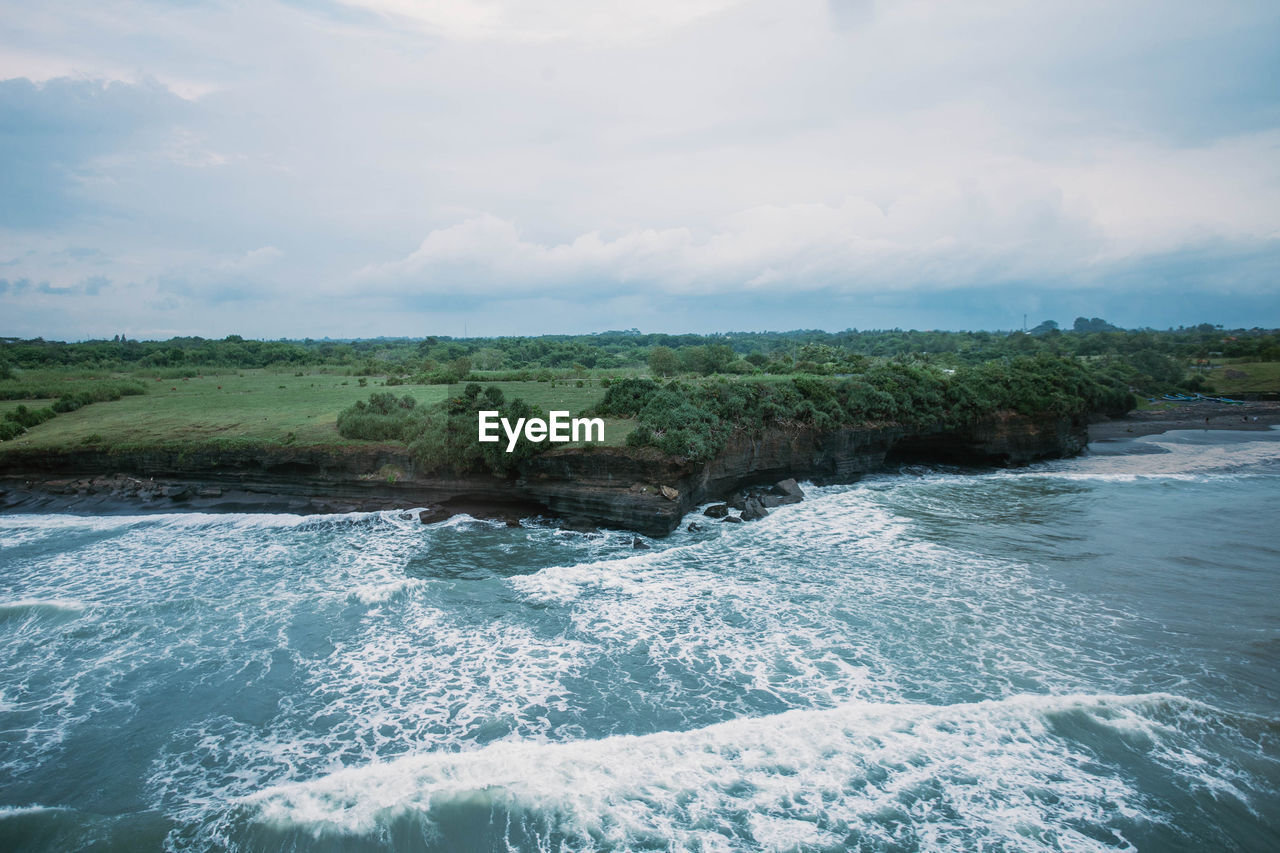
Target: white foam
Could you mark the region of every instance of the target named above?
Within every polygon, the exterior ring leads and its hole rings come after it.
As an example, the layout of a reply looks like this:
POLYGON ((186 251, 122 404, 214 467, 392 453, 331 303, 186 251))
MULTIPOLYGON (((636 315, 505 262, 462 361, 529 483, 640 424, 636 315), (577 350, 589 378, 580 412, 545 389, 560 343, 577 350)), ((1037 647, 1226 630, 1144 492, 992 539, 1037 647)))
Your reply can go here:
POLYGON ((1095 480, 1111 482, 1132 482, 1144 480, 1197 481, 1210 477, 1229 477, 1254 476, 1280 463, 1280 442, 1273 437, 1255 440, 1204 443, 1192 440, 1178 440, 1177 436, 1152 436, 1135 440, 1135 445, 1155 452, 1089 454, 1075 459, 1045 463, 1020 471, 999 473, 1004 476, 1049 477, 1070 480, 1095 480))
POLYGON ((348 594, 348 599, 367 605, 382 604, 402 596, 415 589, 423 586, 425 581, 415 578, 401 578, 401 579, 378 583, 357 584, 348 594))
POLYGON ((502 520, 477 518, 466 513, 460 513, 440 521, 425 526, 434 529, 464 529, 475 526, 480 526, 497 529, 503 528, 507 526, 506 522, 502 520))
POLYGON ((37 804, 33 804, 25 806, 0 806, 0 820, 16 817, 53 812, 67 811, 68 809, 62 806, 49 806, 37 804))
MULTIPOLYGON (((775 850, 799 843, 824 843, 852 832, 870 841, 901 842, 884 814, 899 814, 913 825, 924 847, 947 846, 963 838, 968 846, 1010 846, 1018 850, 1115 849, 1075 827, 1111 827, 1117 815, 1127 820, 1160 821, 1121 774, 1098 772, 1094 752, 1055 733, 1049 721, 1055 715, 1080 713, 1101 729, 1143 725, 1155 740, 1163 737, 1155 716, 1176 722, 1182 713, 1215 713, 1212 709, 1166 693, 1135 696, 1017 696, 1005 700, 946 706, 852 703, 827 711, 793 711, 764 718, 736 720, 696 730, 559 744, 503 742, 461 754, 432 753, 334 773, 314 781, 276 787, 246 798, 262 823, 301 827, 315 834, 367 835, 399 816, 412 813, 429 822, 432 811, 480 793, 508 810, 549 816, 577 842, 625 850, 637 839, 656 839, 681 850, 714 838, 712 827, 728 823, 749 826, 752 844, 775 850)), ((1213 769, 1174 766, 1171 772, 1202 774, 1213 769)))
POLYGON ((84 610, 86 606, 83 602, 67 599, 42 599, 30 598, 6 602, 0 602, 0 616, 11 614, 20 614, 26 611, 47 612, 59 612, 67 614, 77 614, 84 610))

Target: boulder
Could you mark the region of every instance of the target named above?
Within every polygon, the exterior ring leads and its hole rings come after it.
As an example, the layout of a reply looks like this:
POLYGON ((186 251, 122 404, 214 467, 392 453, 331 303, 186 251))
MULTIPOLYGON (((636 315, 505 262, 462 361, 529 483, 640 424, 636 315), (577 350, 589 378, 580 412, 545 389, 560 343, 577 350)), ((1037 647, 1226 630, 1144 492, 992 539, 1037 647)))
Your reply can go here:
POLYGON ((742 523, 742 518, 735 516, 727 516, 721 519, 721 523, 742 523))
POLYGON ((720 503, 718 504, 713 504, 705 508, 703 512, 704 516, 715 519, 722 519, 727 517, 729 508, 727 503, 720 503))
POLYGON ((419 512, 419 519, 422 524, 431 524, 446 520, 451 517, 452 513, 442 507, 429 507, 419 512))
POLYGON ((804 493, 794 479, 789 478, 779 482, 773 487, 775 494, 785 497, 793 498, 798 501, 804 499, 804 493))
POLYGON ((744 521, 752 521, 762 519, 768 515, 768 511, 759 499, 753 498, 748 498, 745 503, 741 516, 744 521))
POLYGON ((679 494, 678 490, 664 485, 660 487, 661 494, 668 500, 675 501, 679 498, 679 494))
POLYGON ((703 530, 702 526, 696 522, 690 522, 687 527, 688 532, 699 532, 703 530))
POLYGON ((633 549, 642 550, 650 549, 651 546, 639 537, 635 536, 632 541, 632 545, 633 549))

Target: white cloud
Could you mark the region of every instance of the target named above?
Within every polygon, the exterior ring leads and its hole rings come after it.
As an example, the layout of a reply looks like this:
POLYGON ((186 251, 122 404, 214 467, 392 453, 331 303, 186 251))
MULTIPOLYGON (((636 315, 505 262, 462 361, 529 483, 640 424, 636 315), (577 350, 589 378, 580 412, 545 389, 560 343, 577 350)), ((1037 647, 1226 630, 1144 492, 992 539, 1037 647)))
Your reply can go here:
POLYGON ((1068 254, 1084 262, 1100 243, 1089 223, 1071 217, 1054 188, 949 186, 902 196, 885 209, 859 197, 833 204, 760 205, 733 214, 702 235, 689 228, 638 228, 610 237, 592 230, 560 243, 543 243, 524 237, 515 223, 487 214, 431 232, 414 252, 399 261, 367 266, 356 276, 361 285, 408 286, 428 291, 450 292, 466 281, 469 292, 511 293, 554 289, 641 286, 675 294, 739 292, 780 286, 792 290, 831 289, 852 292, 889 288, 954 286, 998 283, 1059 268, 1068 254))
MULTIPOLYGON (((71 0, 58 8, 0 0, 0 73, 44 80, 74 73, 164 86, 186 98, 139 98, 136 110, 110 109, 112 134, 90 135, 67 124, 86 113, 74 86, 46 85, 24 101, 32 118, 2 141, 0 199, 20 199, 0 236, 0 259, 18 263, 1 274, 70 287, 90 273, 112 279, 121 316, 152 309, 150 282, 197 315, 221 294, 303 301, 329 332, 401 321, 402 298, 415 293, 525 300, 524 331, 539 331, 591 288, 663 296, 665 310, 707 294, 738 293, 748 320, 752 305, 777 292, 805 293, 816 324, 826 295, 987 287, 1012 280, 1046 292, 1070 282, 1156 290, 1168 271, 1159 258, 1216 245, 1262 247, 1246 264, 1224 256, 1214 280, 1270 281, 1265 251, 1280 239, 1280 114, 1269 73, 1280 27, 1274 3, 987 1, 981 3, 721 0, 678 3, 350 0, 337 7, 287 3, 159 5, 141 0, 71 0), (69 266, 59 249, 102 246, 104 255, 69 266), (316 295, 356 299, 369 316, 313 302, 316 295)), ((772 309, 760 307, 758 324, 773 323, 772 309)))
POLYGON ((650 0, 646 2, 629 2, 625 0, 560 0, 554 3, 531 3, 518 0, 438 0, 428 3, 411 0, 339 0, 344 4, 383 15, 397 22, 408 22, 431 33, 454 39, 492 39, 518 41, 583 40, 617 41, 648 37, 680 27, 738 4, 742 0, 650 0))

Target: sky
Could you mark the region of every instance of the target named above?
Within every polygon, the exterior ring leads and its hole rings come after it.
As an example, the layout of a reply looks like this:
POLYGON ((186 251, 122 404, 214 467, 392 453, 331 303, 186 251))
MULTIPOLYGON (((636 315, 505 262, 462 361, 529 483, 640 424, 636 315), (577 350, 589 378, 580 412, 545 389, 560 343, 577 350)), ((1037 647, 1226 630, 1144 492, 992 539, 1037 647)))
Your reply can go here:
POLYGON ((0 334, 55 339, 239 335, 270 338, 579 333, 628 328, 673 332, 822 328, 1006 329, 1096 315, 1123 326, 1280 326, 1280 10, 1278 2, 914 0, 631 0, 319 0, 75 0, 35 3, 0 0, 0 334))

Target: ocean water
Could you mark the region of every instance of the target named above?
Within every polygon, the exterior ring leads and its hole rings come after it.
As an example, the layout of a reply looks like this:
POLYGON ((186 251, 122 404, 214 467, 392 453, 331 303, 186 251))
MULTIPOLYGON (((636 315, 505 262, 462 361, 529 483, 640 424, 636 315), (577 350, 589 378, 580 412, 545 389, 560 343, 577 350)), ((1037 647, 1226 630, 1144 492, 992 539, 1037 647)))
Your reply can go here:
POLYGON ((0 528, 0 850, 443 851, 1278 850, 1280 838, 1280 433, 1183 432, 1095 446, 1089 455, 1005 472, 910 467, 847 486, 808 488, 809 499, 752 524, 714 524, 633 550, 630 533, 570 533, 533 519, 517 529, 464 517, 426 527, 395 512, 334 516, 172 514, 157 516, 6 515, 0 528))

